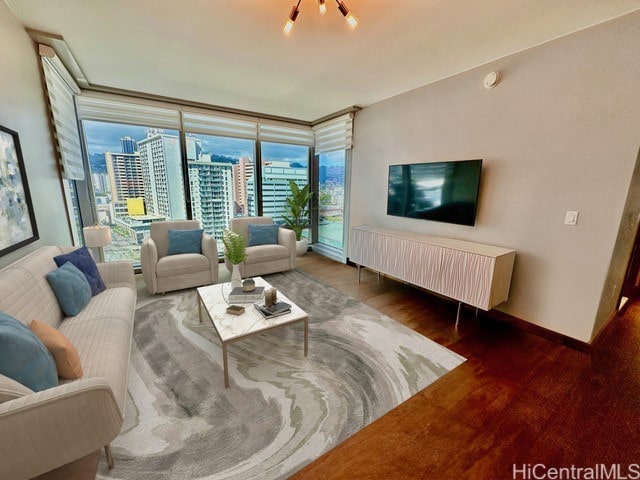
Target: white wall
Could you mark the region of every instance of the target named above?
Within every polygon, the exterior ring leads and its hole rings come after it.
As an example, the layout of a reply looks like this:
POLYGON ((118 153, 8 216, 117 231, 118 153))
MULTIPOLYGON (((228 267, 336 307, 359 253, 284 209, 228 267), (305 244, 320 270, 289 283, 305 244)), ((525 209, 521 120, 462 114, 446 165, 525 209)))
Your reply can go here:
POLYGON ((35 46, 17 19, 4 2, 0 0, 0 86, 0 125, 15 131, 19 134, 29 186, 33 202, 40 240, 0 258, 0 268, 43 245, 54 244, 71 244, 62 190, 48 123, 47 112, 39 68, 39 62, 35 46))
POLYGON ((640 142, 640 13, 635 13, 571 35, 370 106, 356 114, 352 174, 350 225, 371 224, 515 248, 517 255, 510 300, 498 308, 530 322, 583 341, 590 341, 601 294, 615 297, 620 285, 604 286, 640 142), (386 196, 388 164, 470 159, 484 158, 478 213, 475 228, 386 216, 386 196), (483 89, 482 78, 493 69, 503 72, 502 82, 492 90, 483 89), (563 225, 566 210, 580 210, 578 227, 563 225))

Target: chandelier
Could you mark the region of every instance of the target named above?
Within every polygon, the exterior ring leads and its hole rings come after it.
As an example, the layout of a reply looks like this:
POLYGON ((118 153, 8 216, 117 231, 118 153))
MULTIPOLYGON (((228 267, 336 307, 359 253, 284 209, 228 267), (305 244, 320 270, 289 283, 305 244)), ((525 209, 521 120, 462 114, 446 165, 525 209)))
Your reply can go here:
MULTIPOLYGON (((350 11, 343 1, 337 0, 336 1, 339 12, 344 16, 347 23, 350 28, 355 29, 358 23, 357 17, 350 11)), ((296 5, 293 6, 286 22, 283 28, 284 35, 289 35, 293 28, 294 23, 298 16, 301 0, 298 0, 296 5)), ((317 0, 320 14, 323 15, 326 13, 327 9, 325 2, 325 0, 317 0)))

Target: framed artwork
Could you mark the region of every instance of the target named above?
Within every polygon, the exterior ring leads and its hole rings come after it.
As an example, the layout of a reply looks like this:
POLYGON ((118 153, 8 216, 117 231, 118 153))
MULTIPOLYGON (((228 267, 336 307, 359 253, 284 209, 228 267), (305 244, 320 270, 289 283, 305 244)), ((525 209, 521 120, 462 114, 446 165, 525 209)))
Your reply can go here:
POLYGON ((4 255, 39 239, 29 190, 26 175, 18 134, 10 129, 0 126, 0 256, 4 255))

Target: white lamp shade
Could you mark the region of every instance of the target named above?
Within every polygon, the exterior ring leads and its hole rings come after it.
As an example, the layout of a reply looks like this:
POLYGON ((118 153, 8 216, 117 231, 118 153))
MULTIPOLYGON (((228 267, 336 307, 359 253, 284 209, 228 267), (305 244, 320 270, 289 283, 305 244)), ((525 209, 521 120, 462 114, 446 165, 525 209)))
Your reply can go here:
POLYGON ((83 230, 85 242, 85 246, 92 248, 97 248, 112 244, 111 237, 110 227, 106 226, 92 226, 90 227, 84 227, 83 230))

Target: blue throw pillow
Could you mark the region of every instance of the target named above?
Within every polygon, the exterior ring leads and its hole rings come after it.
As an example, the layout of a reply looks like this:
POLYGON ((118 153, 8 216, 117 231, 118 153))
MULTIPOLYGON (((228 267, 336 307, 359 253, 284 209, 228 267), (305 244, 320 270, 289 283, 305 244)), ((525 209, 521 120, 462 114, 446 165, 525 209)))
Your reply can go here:
POLYGON ((0 373, 22 384, 35 392, 58 386, 58 376, 55 362, 51 354, 44 345, 30 329, 14 318, 0 311, 0 373))
POLYGON ((92 297, 90 285, 82 272, 69 261, 56 270, 48 273, 46 277, 54 292, 61 308, 67 316, 75 316, 88 304, 92 297))
POLYGON ((87 247, 84 246, 76 250, 67 254, 61 255, 54 257, 54 261, 59 268, 67 262, 71 262, 75 266, 84 274, 91 288, 91 292, 92 296, 104 291, 106 287, 100 275, 96 264, 87 247))
POLYGON ((274 244, 278 244, 278 233, 280 226, 276 224, 249 224, 248 227, 249 235, 248 246, 252 246, 274 244))
POLYGON ((168 255, 172 255, 190 253, 201 253, 201 245, 203 233, 203 229, 181 230, 176 230, 168 229, 169 244, 167 254, 168 255))

